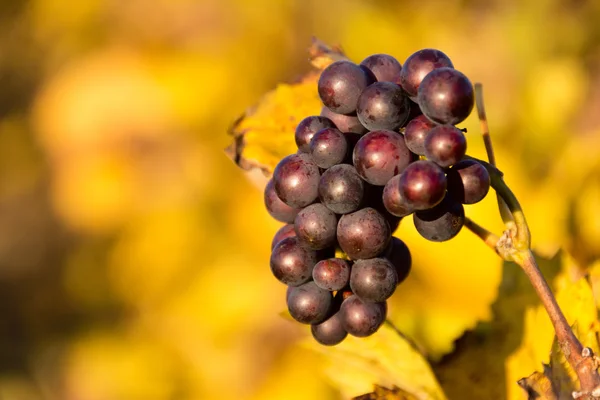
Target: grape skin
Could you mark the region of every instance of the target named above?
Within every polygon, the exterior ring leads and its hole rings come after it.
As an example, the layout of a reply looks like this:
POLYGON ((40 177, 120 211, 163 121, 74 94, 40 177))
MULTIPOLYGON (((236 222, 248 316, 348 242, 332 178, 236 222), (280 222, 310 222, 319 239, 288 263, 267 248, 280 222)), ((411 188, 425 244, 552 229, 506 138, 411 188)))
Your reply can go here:
POLYGON ((273 174, 273 180, 276 194, 284 203, 293 208, 302 208, 314 202, 318 196, 318 187, 320 176, 319 168, 313 161, 309 154, 297 153, 288 156, 281 160, 276 167, 273 174))
POLYGON ((355 112, 358 99, 362 91, 368 86, 376 81, 375 77, 369 69, 344 60, 345 61, 336 61, 323 70, 318 81, 318 93, 324 105, 334 112, 347 115, 355 112))
POLYGON ((317 253, 313 250, 308 249, 302 246, 296 237, 288 237, 276 244, 271 254, 270 261, 271 270, 274 276, 281 282, 290 286, 298 286, 308 281, 312 276, 312 271, 318 260, 317 253))
POLYGON ((369 259, 356 261, 352 268, 350 279, 350 286, 355 295, 356 295, 364 301, 371 302, 382 302, 389 298, 395 291, 398 281, 397 273, 391 262, 385 258, 373 258, 369 259))
POLYGON ((331 120, 339 130, 345 133, 353 133, 361 135, 367 132, 367 128, 364 127, 356 116, 351 116, 335 113, 324 106, 321 111, 321 115, 331 120))
POLYGON ((447 196, 446 196, 442 202, 432 209, 416 212, 413 217, 414 224, 416 229, 421 236, 428 240, 436 242, 441 242, 449 240, 456 236, 463 227, 465 217, 463 205, 447 196))
POLYGON ((401 194, 409 206, 414 210, 425 210, 433 207, 442 201, 445 195, 447 184, 446 176, 441 168, 433 162, 425 160, 419 160, 409 165, 400 176, 399 181, 399 188, 401 194))
POLYGON ((312 273, 313 279, 317 285, 323 289, 331 291, 335 291, 343 289, 348 284, 350 277, 350 265, 348 261, 340 258, 329 258, 331 259, 320 260, 315 266, 312 273))
POLYGON ((410 151, 419 155, 425 155, 425 139, 430 130, 437 125, 433 122, 423 115, 419 115, 411 120, 406 126, 404 132, 405 142, 410 151))
POLYGON ((325 171, 321 177, 318 188, 319 196, 323 204, 328 208, 337 214, 346 214, 357 210, 362 202, 364 194, 364 183, 353 166, 346 164, 340 164, 332 167, 325 171))
POLYGON ((306 153, 310 153, 310 143, 313 136, 319 131, 326 128, 335 128, 335 123, 325 116, 310 116, 303 119, 297 126, 295 132, 295 142, 300 152, 306 153))
POLYGON ((431 129, 426 138, 424 144, 426 157, 441 167, 446 168, 457 163, 463 158, 466 153, 467 147, 467 141, 463 132, 459 129, 451 125, 438 125, 431 129))
POLYGON ((294 224, 286 224, 279 229, 274 236, 271 245, 271 250, 282 240, 289 237, 295 237, 296 235, 295 231, 294 224))
POLYGON ((315 250, 322 250, 334 244, 336 239, 337 219, 335 213, 320 203, 316 203, 306 207, 299 212, 295 219, 294 223, 296 235, 300 243, 306 247, 315 250))
POLYGON ((313 160, 318 167, 325 169, 341 163, 346 159, 348 152, 348 144, 345 135, 336 128, 327 128, 321 130, 314 135, 310 143, 310 153, 312 156, 313 160))
POLYGON ((392 82, 398 84, 400 83, 400 75, 402 68, 401 64, 392 56, 387 54, 373 54, 364 59, 360 64, 371 70, 379 82, 392 82))
POLYGON ((385 321, 387 314, 387 304, 384 302, 371 303, 362 301, 358 296, 352 295, 343 301, 340 310, 343 328, 351 335, 357 337, 366 337, 375 333, 385 321))
POLYGON ((328 346, 333 346, 339 344, 347 337, 347 333, 343 326, 342 317, 341 313, 337 312, 324 321, 318 324, 311 324, 311 333, 314 339, 320 344, 328 346))
POLYGON ((413 156, 409 149, 407 148, 402 134, 396 132, 385 130, 376 130, 362 136, 354 148, 353 155, 353 163, 357 171, 362 178, 370 184, 384 186, 393 176, 402 172, 413 160, 413 156))
POLYGON ((414 101, 417 100, 418 90, 422 81, 432 70, 443 67, 448 67, 453 68, 453 64, 448 56, 439 50, 435 49, 423 49, 410 55, 404 63, 401 73, 401 85, 410 98, 414 101))
POLYGON ((403 217, 412 213, 413 209, 409 205, 400 190, 400 179, 401 175, 396 175, 388 181, 384 188, 382 196, 383 203, 387 211, 393 215, 399 217, 403 217))
POLYGON ((474 91, 473 86, 469 79, 462 73, 452 68, 438 68, 429 73, 422 81, 418 93, 418 102, 424 115, 436 123, 443 124, 455 125, 465 120, 470 114, 474 106, 474 91))
POLYGON ((479 162, 472 160, 463 160, 453 166, 447 173, 448 189, 448 193, 463 204, 473 204, 477 203, 485 198, 490 188, 490 177, 486 168, 479 162))
POLYGON ((407 122, 410 112, 410 104, 401 87, 395 83, 389 82, 377 82, 366 88, 361 94, 358 100, 357 107, 357 115, 361 123, 368 129, 372 131, 377 130, 395 130, 403 126, 407 122))
POLYGON ((347 256, 354 260, 371 258, 376 256, 382 252, 386 247, 391 237, 390 227, 385 219, 379 212, 372 208, 368 207, 349 214, 343 215, 338 222, 337 235, 338 243, 347 256))
POLYGON ((301 323, 308 324, 317 324, 323 322, 329 316, 332 305, 333 295, 329 292, 318 287, 314 282, 311 281, 299 286, 292 288, 287 299, 288 310, 293 319, 301 323))
POLYGON ((269 214, 275 219, 281 222, 288 223, 292 223, 300 210, 299 208, 293 208, 284 203, 276 194, 273 180, 271 179, 266 185, 264 193, 264 200, 265 206, 269 214))

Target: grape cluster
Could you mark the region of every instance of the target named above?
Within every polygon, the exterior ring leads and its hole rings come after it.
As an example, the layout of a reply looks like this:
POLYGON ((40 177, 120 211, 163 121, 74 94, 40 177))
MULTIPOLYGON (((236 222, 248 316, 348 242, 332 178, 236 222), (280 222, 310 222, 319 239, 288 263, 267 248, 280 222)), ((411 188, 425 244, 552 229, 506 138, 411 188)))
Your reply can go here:
POLYGON ((363 338, 376 332, 386 319, 387 309, 386 301, 410 272, 411 254, 405 243, 392 235, 402 218, 412 214, 416 230, 426 239, 437 242, 452 239, 464 225, 464 204, 473 204, 483 199, 489 191, 490 178, 484 165, 466 158, 467 143, 464 132, 455 126, 469 116, 474 106, 474 89, 468 78, 454 67, 450 59, 439 50, 425 49, 412 54, 402 66, 394 57, 384 54, 371 55, 359 64, 338 60, 323 70, 318 83, 318 92, 323 104, 321 115, 307 117, 298 124, 294 137, 299 151, 279 161, 265 190, 265 206, 272 217, 286 223, 273 238, 270 265, 273 275, 288 287, 286 299, 289 312, 295 320, 310 325, 313 336, 321 345, 339 344, 348 334, 363 338))

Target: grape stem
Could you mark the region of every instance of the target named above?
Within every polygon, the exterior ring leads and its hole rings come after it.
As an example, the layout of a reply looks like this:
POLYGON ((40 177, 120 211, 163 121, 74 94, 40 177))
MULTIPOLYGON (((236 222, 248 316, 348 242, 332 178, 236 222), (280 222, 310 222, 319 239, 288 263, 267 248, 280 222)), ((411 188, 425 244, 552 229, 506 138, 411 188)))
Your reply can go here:
POLYGON ((478 83, 475 86, 476 103, 489 162, 475 159, 486 167, 489 173, 492 188, 496 191, 500 213, 507 229, 500 238, 469 219, 465 218, 465 226, 479 237, 503 259, 517 263, 524 271, 545 308, 554 328, 559 345, 568 362, 576 373, 580 384, 580 392, 573 392, 573 398, 600 398, 600 376, 598 372, 598 362, 590 348, 584 348, 575 335, 558 304, 549 286, 539 268, 531 249, 530 231, 523 211, 517 198, 505 182, 502 173, 496 166, 483 102, 482 85, 478 83))

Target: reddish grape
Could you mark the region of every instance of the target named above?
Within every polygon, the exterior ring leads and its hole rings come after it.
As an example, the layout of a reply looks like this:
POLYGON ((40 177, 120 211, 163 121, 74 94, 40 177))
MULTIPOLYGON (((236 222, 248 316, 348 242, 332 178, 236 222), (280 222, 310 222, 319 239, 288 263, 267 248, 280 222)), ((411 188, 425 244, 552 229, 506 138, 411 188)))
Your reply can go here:
POLYGON ((337 235, 338 243, 343 251, 352 259, 365 259, 374 257, 381 253, 386 247, 389 242, 391 235, 390 227, 385 219, 379 212, 372 208, 367 207, 350 214, 343 215, 338 222, 337 235))
POLYGON ((281 222, 292 223, 300 210, 299 208, 293 208, 284 203, 276 194, 272 178, 266 185, 264 193, 264 200, 265 206, 269 214, 275 219, 281 222))
POLYGON ((296 153, 288 156, 281 160, 276 167, 273 174, 273 180, 276 192, 278 196, 284 203, 293 208, 299 208, 307 206, 316 200, 318 195, 318 186, 320 177, 319 168, 313 161, 310 155, 302 153, 296 153))
POLYGON ((371 184, 383 186, 394 176, 402 172, 413 160, 413 156, 409 149, 407 148, 402 134, 396 132, 384 130, 373 131, 363 136, 358 142, 354 148, 353 155, 353 163, 357 171, 362 178, 371 184))
POLYGON ((470 114, 474 105, 474 91, 473 86, 467 77, 460 72, 452 68, 438 68, 428 74, 421 83, 418 93, 418 102, 424 115, 436 123, 455 125, 465 120, 470 114))
POLYGON ((425 155, 425 149, 424 145, 425 139, 430 130, 437 125, 433 122, 423 115, 420 115, 408 122, 405 128, 404 134, 406 145, 413 153, 420 155, 425 155))
POLYGON ((295 132, 295 142, 300 152, 309 153, 310 151, 310 142, 313 136, 319 131, 326 128, 335 128, 335 123, 325 116, 310 116, 303 119, 297 126, 295 132))
POLYGON ((482 200, 488 194, 490 187, 490 177, 486 168, 479 162, 472 160, 463 160, 453 166, 447 173, 448 189, 448 193, 454 198, 464 204, 474 204, 482 200))
POLYGON ((322 345, 331 346, 341 343, 346 337, 347 333, 343 326, 341 313, 337 312, 324 321, 318 324, 311 324, 311 334, 316 341, 322 345))
POLYGON ((325 128, 316 133, 311 140, 310 145, 310 153, 312 156, 314 162, 321 168, 326 169, 341 163, 346 159, 348 152, 348 144, 345 135, 336 128, 325 128))
POLYGON ((348 284, 350 277, 350 263, 346 260, 339 258, 329 258, 331 259, 320 260, 315 266, 312 274, 314 282, 323 289, 331 291, 335 291, 343 289, 348 284))
POLYGON ((295 237, 296 235, 295 231, 294 224, 286 224, 279 229, 274 236, 271 245, 271 250, 282 240, 289 237, 295 237))
POLYGON ((382 302, 389 298, 395 291, 398 281, 397 273, 395 268, 389 260, 385 258, 373 258, 369 259, 356 261, 352 267, 350 278, 350 286, 354 294, 364 301, 373 302, 382 302))
POLYGON ((403 66, 401 73, 401 85, 411 99, 416 101, 419 87, 425 76, 429 74, 432 70, 443 67, 448 67, 452 68, 453 64, 447 55, 440 51, 435 49, 424 49, 414 53, 408 57, 403 66))
POLYGON ((446 176, 441 168, 433 162, 425 160, 419 160, 409 165, 400 176, 399 184, 400 193, 411 208, 415 210, 425 210, 433 207, 442 201, 445 195, 447 184, 446 176))
POLYGON ((463 158, 466 153, 467 147, 467 141, 463 132, 459 129, 451 125, 438 125, 431 129, 426 138, 424 144, 426 157, 441 167, 446 168, 457 163, 463 158))
POLYGON ((407 202, 400 190, 400 179, 401 175, 396 175, 389 180, 385 186, 383 191, 382 198, 383 203, 387 211, 393 215, 399 217, 404 217, 414 212, 407 202))
POLYGON ((447 196, 443 201, 432 209, 416 212, 413 217, 415 227, 421 236, 428 240, 436 242, 441 242, 449 240, 458 234, 464 224, 465 215, 463 205, 457 201, 447 196))
POLYGON ((270 265, 273 275, 281 282, 290 286, 297 286, 309 280, 312 276, 312 270, 318 259, 315 251, 302 247, 296 237, 289 237, 277 243, 272 252, 270 260, 270 265))
POLYGON ((400 63, 392 56, 385 54, 373 54, 364 59, 360 64, 371 70, 379 82, 392 82, 398 84, 400 83, 400 75, 402 67, 400 63))
POLYGON ((340 164, 332 167, 325 171, 321 177, 319 184, 319 196, 323 204, 332 211, 338 214, 344 214, 355 211, 359 208, 364 196, 364 183, 353 166, 346 164, 340 164))
POLYGON ((365 302, 354 294, 343 301, 340 310, 344 329, 351 335, 358 337, 366 337, 371 335, 376 332, 385 321, 387 314, 387 304, 384 302, 370 303, 372 302, 365 302))
POLYGON ((401 87, 395 83, 389 82, 376 82, 365 89, 361 94, 358 100, 357 107, 357 115, 361 123, 368 129, 372 131, 377 130, 395 130, 403 126, 408 119, 410 112, 410 104, 401 87))
POLYGON ((306 207, 299 212, 295 219, 294 223, 296 235, 300 243, 304 246, 314 250, 322 250, 334 244, 336 239, 337 219, 335 213, 320 203, 316 203, 306 207))
POLYGON ((318 81, 318 93, 324 105, 334 112, 347 115, 355 112, 358 99, 362 91, 368 86, 376 81, 376 79, 372 72, 366 67, 359 66, 349 61, 336 61, 323 70, 318 81))
POLYGON ((331 293, 318 287, 315 283, 311 281, 297 287, 292 288, 289 294, 287 302, 290 315, 297 321, 306 324, 317 324, 326 320, 330 313, 333 297, 331 293))

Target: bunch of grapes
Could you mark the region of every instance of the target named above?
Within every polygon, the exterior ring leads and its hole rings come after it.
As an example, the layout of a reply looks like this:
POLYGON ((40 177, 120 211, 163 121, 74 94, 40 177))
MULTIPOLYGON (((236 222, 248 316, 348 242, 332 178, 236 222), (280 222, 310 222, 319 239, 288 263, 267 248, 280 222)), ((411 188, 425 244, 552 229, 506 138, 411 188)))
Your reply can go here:
POLYGON ((318 92, 323 104, 321 116, 309 116, 298 124, 295 135, 298 152, 281 159, 265 190, 265 205, 271 216, 285 224, 273 238, 270 265, 274 277, 288 286, 287 305, 291 316, 301 323, 310 324, 313 337, 323 345, 339 344, 347 335, 366 337, 376 332, 386 319, 387 311, 386 301, 410 272, 411 254, 404 241, 392 236, 401 219, 412 214, 416 230, 426 239, 439 242, 451 239, 461 230, 465 219, 463 204, 473 204, 483 199, 489 191, 490 178, 484 166, 465 157, 467 144, 464 132, 455 126, 469 116, 474 106, 474 89, 468 78, 453 67, 451 60, 439 50, 425 49, 411 55, 402 66, 394 57, 384 54, 371 55, 358 65, 349 61, 337 61, 323 70, 318 83, 318 92))

